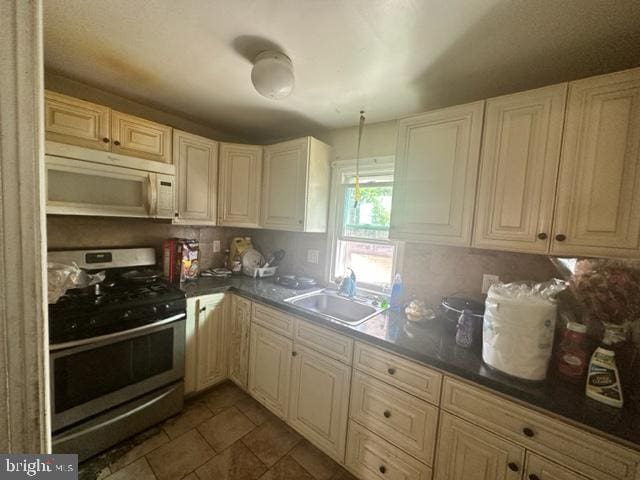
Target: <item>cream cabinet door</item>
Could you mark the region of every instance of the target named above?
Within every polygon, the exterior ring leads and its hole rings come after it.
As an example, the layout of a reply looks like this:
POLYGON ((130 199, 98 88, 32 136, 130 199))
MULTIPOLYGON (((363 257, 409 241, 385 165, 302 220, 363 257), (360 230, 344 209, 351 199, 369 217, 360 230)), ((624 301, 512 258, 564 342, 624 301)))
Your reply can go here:
POLYGON ((490 433, 450 414, 441 412, 435 476, 435 480, 519 480, 522 476, 524 461, 524 449, 508 441, 490 433))
POLYGON ((640 256, 640 69, 636 69, 590 78, 570 83, 556 203, 556 213, 552 253, 560 255, 626 256, 636 257, 640 256))
POLYGON ((179 223, 202 225, 216 225, 216 218, 218 155, 218 142, 181 131, 174 131, 173 147, 174 151, 173 158, 176 163, 178 187, 177 200, 178 216, 174 222, 179 223))
POLYGON ((308 139, 304 138, 265 147, 264 152, 262 193, 261 216, 261 224, 262 228, 296 231, 304 231, 304 218, 306 203, 306 181, 308 165, 308 139))
POLYGON ((223 226, 252 227, 259 227, 259 207, 262 177, 262 147, 258 146, 221 143, 220 149, 219 190, 218 212, 219 224, 223 226))
POLYGON ((471 237, 480 149, 484 101, 434 111, 401 120, 399 124, 394 181, 390 237, 395 239, 452 245, 467 246, 471 244, 471 237))
POLYGON ((248 386, 249 393, 266 407, 279 417, 286 419, 288 410, 292 352, 293 348, 293 343, 290 339, 286 338, 256 324, 252 322, 250 337, 250 352, 248 386))
POLYGON ((171 127, 137 117, 112 110, 111 117, 112 147, 113 152, 166 163, 172 163, 172 131, 171 127))
POLYGON ((300 345, 294 345, 289 414, 289 423, 304 436, 331 457, 340 463, 344 463, 347 427, 351 367, 300 345))
POLYGON ((110 108, 81 100, 75 98, 49 91, 45 91, 45 135, 48 140, 108 151, 110 150, 110 108))
POLYGON ((231 295, 231 306, 228 318, 228 345, 229 349, 228 358, 228 375, 230 379, 243 389, 247 390, 247 385, 249 354, 249 339, 251 315, 251 301, 235 295, 231 295))
POLYGON ((528 452, 527 455, 527 464, 524 477, 525 480, 588 480, 587 478, 569 470, 542 457, 528 452))
POLYGON ((548 252, 550 243, 554 202, 566 97, 566 83, 487 100, 486 106, 483 141, 473 244, 475 247, 541 253, 548 252))
POLYGON ((227 350, 226 327, 227 303, 225 293, 203 296, 198 305, 196 326, 197 348, 197 377, 196 390, 202 390, 227 378, 227 350))

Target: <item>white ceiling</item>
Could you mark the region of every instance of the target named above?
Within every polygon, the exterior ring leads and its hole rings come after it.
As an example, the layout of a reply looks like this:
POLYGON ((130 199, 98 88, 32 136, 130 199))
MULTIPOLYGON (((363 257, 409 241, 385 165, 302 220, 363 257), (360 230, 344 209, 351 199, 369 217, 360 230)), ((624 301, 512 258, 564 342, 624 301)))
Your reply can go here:
POLYGON ((639 65, 640 61, 640 1, 634 0, 146 0, 44 0, 45 65, 48 70, 258 142, 296 136, 357 124, 359 109, 366 109, 368 122, 380 121, 434 108, 639 65), (291 96, 279 102, 261 97, 250 84, 251 59, 258 52, 277 45, 293 60, 297 83, 291 96))

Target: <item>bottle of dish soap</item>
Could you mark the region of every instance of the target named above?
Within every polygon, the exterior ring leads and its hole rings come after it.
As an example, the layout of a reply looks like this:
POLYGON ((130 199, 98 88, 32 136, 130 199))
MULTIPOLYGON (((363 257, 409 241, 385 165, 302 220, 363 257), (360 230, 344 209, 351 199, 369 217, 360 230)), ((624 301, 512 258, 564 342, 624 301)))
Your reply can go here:
POLYGON ((615 361, 615 354, 613 351, 601 346, 596 349, 591 358, 587 377, 586 390, 586 396, 611 406, 621 408, 623 405, 623 399, 619 373, 615 361))
POLYGON ((401 310, 403 301, 403 286, 400 274, 396 274, 391 290, 390 303, 390 309, 398 312, 401 310))

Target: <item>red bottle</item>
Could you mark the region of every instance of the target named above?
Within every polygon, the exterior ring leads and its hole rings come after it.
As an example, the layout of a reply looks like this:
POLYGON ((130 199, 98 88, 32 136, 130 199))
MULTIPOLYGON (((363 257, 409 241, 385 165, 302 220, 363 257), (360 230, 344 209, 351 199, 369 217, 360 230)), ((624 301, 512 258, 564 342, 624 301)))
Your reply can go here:
POLYGON ((566 327, 556 355, 558 373, 564 378, 575 383, 583 383, 588 367, 589 359, 587 347, 586 326, 575 322, 569 322, 566 327))

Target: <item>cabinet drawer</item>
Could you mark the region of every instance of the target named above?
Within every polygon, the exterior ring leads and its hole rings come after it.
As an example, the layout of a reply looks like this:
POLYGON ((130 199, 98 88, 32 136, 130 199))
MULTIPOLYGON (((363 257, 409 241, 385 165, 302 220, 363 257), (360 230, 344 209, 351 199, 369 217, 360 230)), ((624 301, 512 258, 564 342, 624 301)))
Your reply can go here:
POLYGON ((457 380, 445 376, 442 408, 514 441, 563 465, 598 480, 633 479, 640 459, 640 454, 631 450, 539 413, 457 380))
POLYGON ((347 444, 346 467, 360 478, 367 479, 374 478, 400 480, 430 480, 432 476, 431 469, 396 447, 354 422, 350 420, 347 444))
POLYGON ((552 462, 534 454, 527 454, 527 463, 525 475, 524 479, 555 480, 587 480, 587 477, 580 475, 552 462))
POLYGON ((436 407, 360 372, 354 371, 351 396, 350 417, 387 440, 430 465, 432 464, 436 435, 438 412, 436 407))
POLYGON ((252 321, 265 327, 288 338, 293 338, 294 327, 296 321, 295 317, 289 315, 278 310, 259 304, 253 303, 252 321))
POLYGON ((306 321, 298 320, 295 325, 294 336, 295 342, 307 346, 348 365, 352 365, 353 344, 353 340, 345 336, 324 328, 312 324, 306 321))
POLYGON ((396 355, 356 341, 354 359, 354 366, 358 369, 408 392, 418 397, 437 405, 439 402, 442 379, 442 374, 416 363, 401 358, 396 355))

